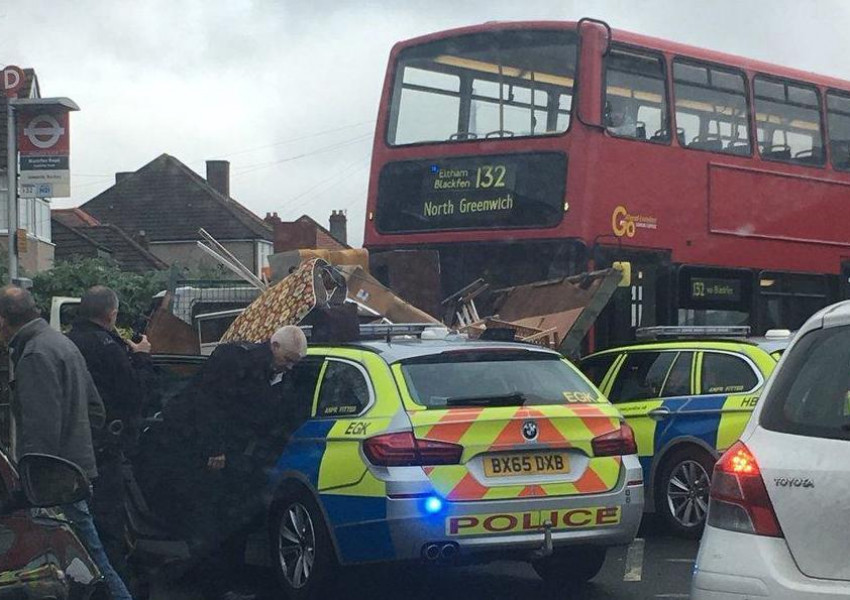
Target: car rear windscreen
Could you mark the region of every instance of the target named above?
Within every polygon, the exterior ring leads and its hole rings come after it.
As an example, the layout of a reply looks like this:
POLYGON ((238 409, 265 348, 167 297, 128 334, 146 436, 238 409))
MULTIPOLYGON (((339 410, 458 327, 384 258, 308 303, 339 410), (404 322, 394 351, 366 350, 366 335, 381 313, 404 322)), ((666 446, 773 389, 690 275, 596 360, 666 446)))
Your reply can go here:
POLYGON ((791 351, 784 364, 779 370, 767 396, 760 423, 766 429, 803 436, 850 440, 850 325, 817 330, 805 335, 791 351))
POLYGON ((602 396, 575 369, 557 355, 534 352, 465 352, 447 353, 410 360, 402 363, 402 369, 411 397, 416 403, 429 408, 444 408, 456 406, 517 406, 604 402, 602 396))

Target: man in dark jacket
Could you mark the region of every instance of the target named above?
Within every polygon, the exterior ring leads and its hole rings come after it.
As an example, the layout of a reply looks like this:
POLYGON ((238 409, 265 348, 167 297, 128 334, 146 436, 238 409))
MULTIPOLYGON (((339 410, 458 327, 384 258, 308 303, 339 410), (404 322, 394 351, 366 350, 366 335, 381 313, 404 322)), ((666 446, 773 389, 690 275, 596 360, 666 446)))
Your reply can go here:
MULTIPOLYGON (((94 481, 98 475, 92 440, 92 428, 102 429, 105 418, 103 405, 82 356, 76 346, 62 334, 51 329, 47 322, 40 318, 32 296, 25 290, 10 285, 0 290, 0 335, 8 343, 13 365, 13 408, 16 419, 17 457, 30 453, 43 453, 61 457, 76 464, 94 481)), ((104 576, 113 600, 130 600, 131 596, 108 560, 89 511, 87 503, 83 501, 63 508, 104 576)))
POLYGON ((124 535, 126 515, 124 508, 125 490, 123 479, 125 456, 135 451, 147 390, 147 384, 153 376, 153 368, 150 358, 150 344, 145 336, 137 343, 122 338, 115 330, 120 301, 113 290, 104 286, 94 286, 81 299, 77 318, 68 336, 82 353, 105 407, 107 423, 104 434, 94 439, 99 477, 95 483, 92 510, 99 533, 111 563, 126 582, 129 576, 126 563, 127 548, 124 535))
POLYGON ((263 511, 263 493, 267 484, 266 469, 272 465, 292 430, 309 417, 310 400, 297 407, 293 396, 285 397, 286 382, 283 376, 306 355, 307 339, 298 327, 290 326, 279 329, 267 343, 231 343, 219 345, 187 388, 164 407, 159 443, 145 452, 153 451, 151 459, 157 462, 146 477, 153 505, 190 541, 194 553, 203 558, 206 573, 203 578, 206 596, 240 598, 238 594, 223 594, 241 563, 246 531, 263 511))

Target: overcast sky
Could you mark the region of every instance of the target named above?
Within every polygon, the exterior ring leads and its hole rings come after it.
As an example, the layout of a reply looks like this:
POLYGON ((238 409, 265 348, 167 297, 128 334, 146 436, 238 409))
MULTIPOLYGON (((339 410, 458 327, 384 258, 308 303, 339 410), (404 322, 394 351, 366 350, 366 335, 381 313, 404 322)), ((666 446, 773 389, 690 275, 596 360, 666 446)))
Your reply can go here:
POLYGON ((134 171, 162 153, 170 153, 203 175, 205 159, 231 160, 231 195, 262 217, 271 210, 288 220, 307 213, 326 226, 331 209, 348 210, 350 242, 361 244, 372 135, 388 54, 395 41, 447 28, 497 20, 604 18, 614 27, 850 79, 850 2, 839 0, 623 0, 231 0, 1 0, 0 5, 0 63, 36 68, 43 96, 69 96, 83 109, 72 116, 72 198, 54 201, 59 207, 79 205, 113 184, 115 171, 134 171))

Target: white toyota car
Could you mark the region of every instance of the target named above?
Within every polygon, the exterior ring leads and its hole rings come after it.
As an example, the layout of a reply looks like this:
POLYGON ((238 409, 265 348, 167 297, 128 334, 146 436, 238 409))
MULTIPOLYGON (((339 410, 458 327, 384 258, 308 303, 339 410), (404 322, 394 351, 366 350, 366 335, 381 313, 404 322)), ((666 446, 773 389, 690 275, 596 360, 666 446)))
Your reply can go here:
POLYGON ((712 480, 708 520, 696 562, 691 594, 692 600, 738 600, 762 598, 804 600, 850 598, 850 301, 828 307, 811 318, 802 328, 775 371, 739 442, 729 449, 717 463, 712 480))

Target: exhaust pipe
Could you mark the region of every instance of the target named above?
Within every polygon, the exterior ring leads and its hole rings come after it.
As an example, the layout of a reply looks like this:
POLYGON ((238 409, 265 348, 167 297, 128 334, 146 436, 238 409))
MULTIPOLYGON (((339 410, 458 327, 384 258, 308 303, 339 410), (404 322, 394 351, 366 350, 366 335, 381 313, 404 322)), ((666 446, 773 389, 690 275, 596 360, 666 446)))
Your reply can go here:
POLYGON ((435 561, 440 558, 441 552, 441 548, 436 544, 432 543, 426 545, 423 549, 423 554, 426 559, 430 561, 435 561))
POLYGON ((442 546, 440 553, 440 558, 445 561, 450 561, 456 556, 458 552, 458 548, 456 544, 452 543, 447 543, 442 546))

